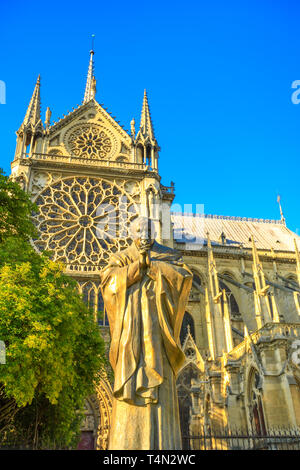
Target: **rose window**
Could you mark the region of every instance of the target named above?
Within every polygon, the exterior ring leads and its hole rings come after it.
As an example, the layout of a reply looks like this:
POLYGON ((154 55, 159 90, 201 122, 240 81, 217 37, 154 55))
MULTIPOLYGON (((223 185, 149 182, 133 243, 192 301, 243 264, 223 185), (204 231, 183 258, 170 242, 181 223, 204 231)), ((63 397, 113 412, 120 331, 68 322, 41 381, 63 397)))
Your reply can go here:
POLYGON ((108 259, 111 252, 115 252, 127 246, 130 241, 130 225, 137 216, 137 209, 138 195, 133 193, 129 194, 124 190, 125 182, 119 184, 97 178, 81 177, 69 177, 53 183, 42 190, 35 201, 39 208, 39 212, 35 215, 34 220, 40 234, 40 238, 34 241, 35 245, 40 251, 46 250, 53 252, 53 258, 69 265, 85 265, 87 269, 92 269, 92 266, 104 264, 108 259))
POLYGON ((106 133, 97 126, 93 125, 84 125, 70 133, 68 140, 68 144, 72 153, 76 156, 88 158, 107 158, 110 153, 112 149, 112 142, 110 138, 106 133))

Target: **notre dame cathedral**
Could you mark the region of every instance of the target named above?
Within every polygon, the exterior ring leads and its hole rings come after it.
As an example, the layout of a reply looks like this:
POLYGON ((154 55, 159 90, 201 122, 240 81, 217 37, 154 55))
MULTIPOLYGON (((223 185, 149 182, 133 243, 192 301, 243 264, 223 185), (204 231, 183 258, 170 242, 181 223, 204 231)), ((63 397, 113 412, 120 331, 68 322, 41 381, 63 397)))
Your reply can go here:
MULTIPOLYGON (((300 258, 299 254, 300 238, 287 228, 282 212, 280 221, 172 212, 171 208, 175 195, 174 183, 164 187, 159 174, 159 146, 155 137, 146 91, 143 98, 140 125, 137 129, 133 118, 130 132, 126 131, 104 106, 96 101, 96 81, 94 75, 93 51, 91 51, 86 85, 82 104, 57 122, 51 122, 51 110, 47 108, 45 122, 40 116, 40 77, 37 82, 23 121, 18 131, 15 155, 11 165, 11 177, 30 193, 39 210, 34 219, 41 236, 33 242, 38 251, 50 250, 55 260, 63 261, 67 273, 75 278, 86 301, 92 308, 105 340, 109 344, 109 327, 99 287, 99 273, 111 253, 129 245, 130 237, 121 232, 128 221, 134 220, 139 213, 151 217, 155 227, 157 240, 180 251, 194 275, 192 289, 183 322, 180 338, 186 361, 177 379, 182 436, 198 436, 203 429, 215 431, 235 427, 248 432, 266 433, 274 427, 282 429, 300 426, 300 258)), ((109 434, 112 390, 108 379, 102 378, 93 395, 86 400, 86 415, 82 428, 81 444, 83 448, 106 449, 109 434)))

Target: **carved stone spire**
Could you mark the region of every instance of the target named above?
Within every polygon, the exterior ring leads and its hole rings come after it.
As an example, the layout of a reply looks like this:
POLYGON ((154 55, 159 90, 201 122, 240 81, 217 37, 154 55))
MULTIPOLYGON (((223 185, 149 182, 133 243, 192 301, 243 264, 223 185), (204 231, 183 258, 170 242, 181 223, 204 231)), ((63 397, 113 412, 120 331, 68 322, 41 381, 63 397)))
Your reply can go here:
POLYGON ((44 127, 41 118, 41 111, 40 88, 40 75, 39 75, 27 110, 23 121, 20 127, 17 132, 17 143, 16 147, 15 158, 22 156, 25 154, 32 154, 32 152, 41 152, 41 144, 44 133, 44 127))
POLYGON ((253 235, 251 235, 252 245, 252 250, 253 262, 252 266, 254 282, 255 286, 254 297, 254 302, 258 329, 262 327, 265 324, 272 321, 272 314, 269 300, 268 295, 269 295, 270 287, 266 282, 265 276, 262 265, 260 261, 258 253, 256 247, 253 235))
POLYGON ((95 97, 96 89, 96 81, 94 75, 94 62, 93 55, 94 57, 94 52, 93 48, 90 52, 90 58, 88 70, 87 79, 83 103, 84 104, 86 103, 95 97))
POLYGON ((147 136, 151 141, 155 141, 154 131, 150 112, 147 94, 146 90, 144 90, 144 94, 142 110, 141 115, 140 129, 140 133, 143 135, 144 139, 147 139, 147 136))
POLYGON ((155 171, 158 171, 158 153, 160 149, 155 138, 153 126, 149 107, 147 94, 145 89, 144 93, 143 104, 142 108, 141 117, 140 127, 136 137, 135 142, 138 150, 137 155, 137 159, 138 163, 146 163, 148 167, 155 171))
POLYGON ((281 221, 285 226, 286 224, 286 223, 284 215, 282 210, 281 201, 281 197, 278 193, 277 200, 279 207, 281 219, 281 221))
POLYGON ((39 75, 35 86, 33 94, 26 112, 24 120, 19 130, 31 127, 32 130, 36 129, 38 125, 42 124, 41 117, 41 110, 40 89, 40 75, 39 75))
POLYGON ((218 273, 211 244, 209 233, 207 233, 207 242, 208 264, 208 280, 209 278, 207 296, 208 294, 208 307, 210 303, 211 321, 215 336, 215 351, 217 356, 222 356, 225 351, 228 352, 228 345, 226 344, 226 340, 221 298, 223 294, 219 286, 218 273))

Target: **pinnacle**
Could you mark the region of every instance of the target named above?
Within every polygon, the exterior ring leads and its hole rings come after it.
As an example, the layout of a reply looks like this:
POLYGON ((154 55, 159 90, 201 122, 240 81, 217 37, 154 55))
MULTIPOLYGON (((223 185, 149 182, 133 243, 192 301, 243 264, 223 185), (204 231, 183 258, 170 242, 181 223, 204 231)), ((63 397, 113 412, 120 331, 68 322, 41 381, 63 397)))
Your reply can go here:
POLYGON ((151 116, 148 100, 147 92, 145 88, 144 93, 143 103, 141 115, 140 130, 144 138, 148 137, 152 140, 154 140, 155 139, 153 126, 151 116))
POLYGON ((94 51, 93 48, 90 52, 90 58, 88 70, 87 79, 84 96, 83 103, 84 104, 86 103, 95 97, 96 89, 96 82, 94 74, 94 61, 93 57, 94 55, 94 51))
POLYGON ((25 116, 22 126, 26 126, 30 125, 34 127, 41 121, 41 110, 40 89, 40 74, 37 79, 35 87, 28 107, 25 116))

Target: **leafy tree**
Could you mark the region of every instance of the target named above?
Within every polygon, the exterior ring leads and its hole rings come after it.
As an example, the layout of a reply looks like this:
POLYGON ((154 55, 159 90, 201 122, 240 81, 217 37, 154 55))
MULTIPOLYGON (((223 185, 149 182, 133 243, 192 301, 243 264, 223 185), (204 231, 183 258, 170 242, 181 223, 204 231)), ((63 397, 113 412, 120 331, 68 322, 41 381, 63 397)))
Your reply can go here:
POLYGON ((29 243, 28 239, 36 234, 30 219, 31 212, 35 209, 28 197, 16 184, 10 181, 0 172, 0 339, 4 340, 6 345, 6 365, 0 365, 0 403, 5 390, 4 404, 18 410, 11 426, 1 433, 0 443, 8 445, 23 445, 35 448, 62 448, 74 446, 78 437, 84 401, 87 396, 93 392, 95 383, 106 364, 104 344, 92 313, 86 306, 77 290, 75 281, 64 274, 64 266, 51 260, 47 254, 39 255, 29 243))
POLYGON ((86 306, 78 293, 75 282, 63 273, 63 266, 50 260, 46 255, 40 256, 28 244, 15 238, 0 246, 0 298, 0 336, 7 345, 6 365, 0 368, 0 382, 4 384, 7 398, 13 397, 18 407, 27 407, 15 416, 16 427, 19 431, 18 438, 24 441, 26 431, 26 442, 37 447, 47 445, 66 446, 73 445, 78 434, 84 399, 93 392, 93 385, 105 363, 104 343, 101 337, 92 313, 86 306))
POLYGON ((36 234, 35 228, 30 219, 31 212, 37 207, 31 202, 29 195, 22 190, 18 183, 11 180, 8 176, 4 175, 3 171, 0 167, 0 243, 6 240, 8 237, 15 236, 28 240, 36 234))

